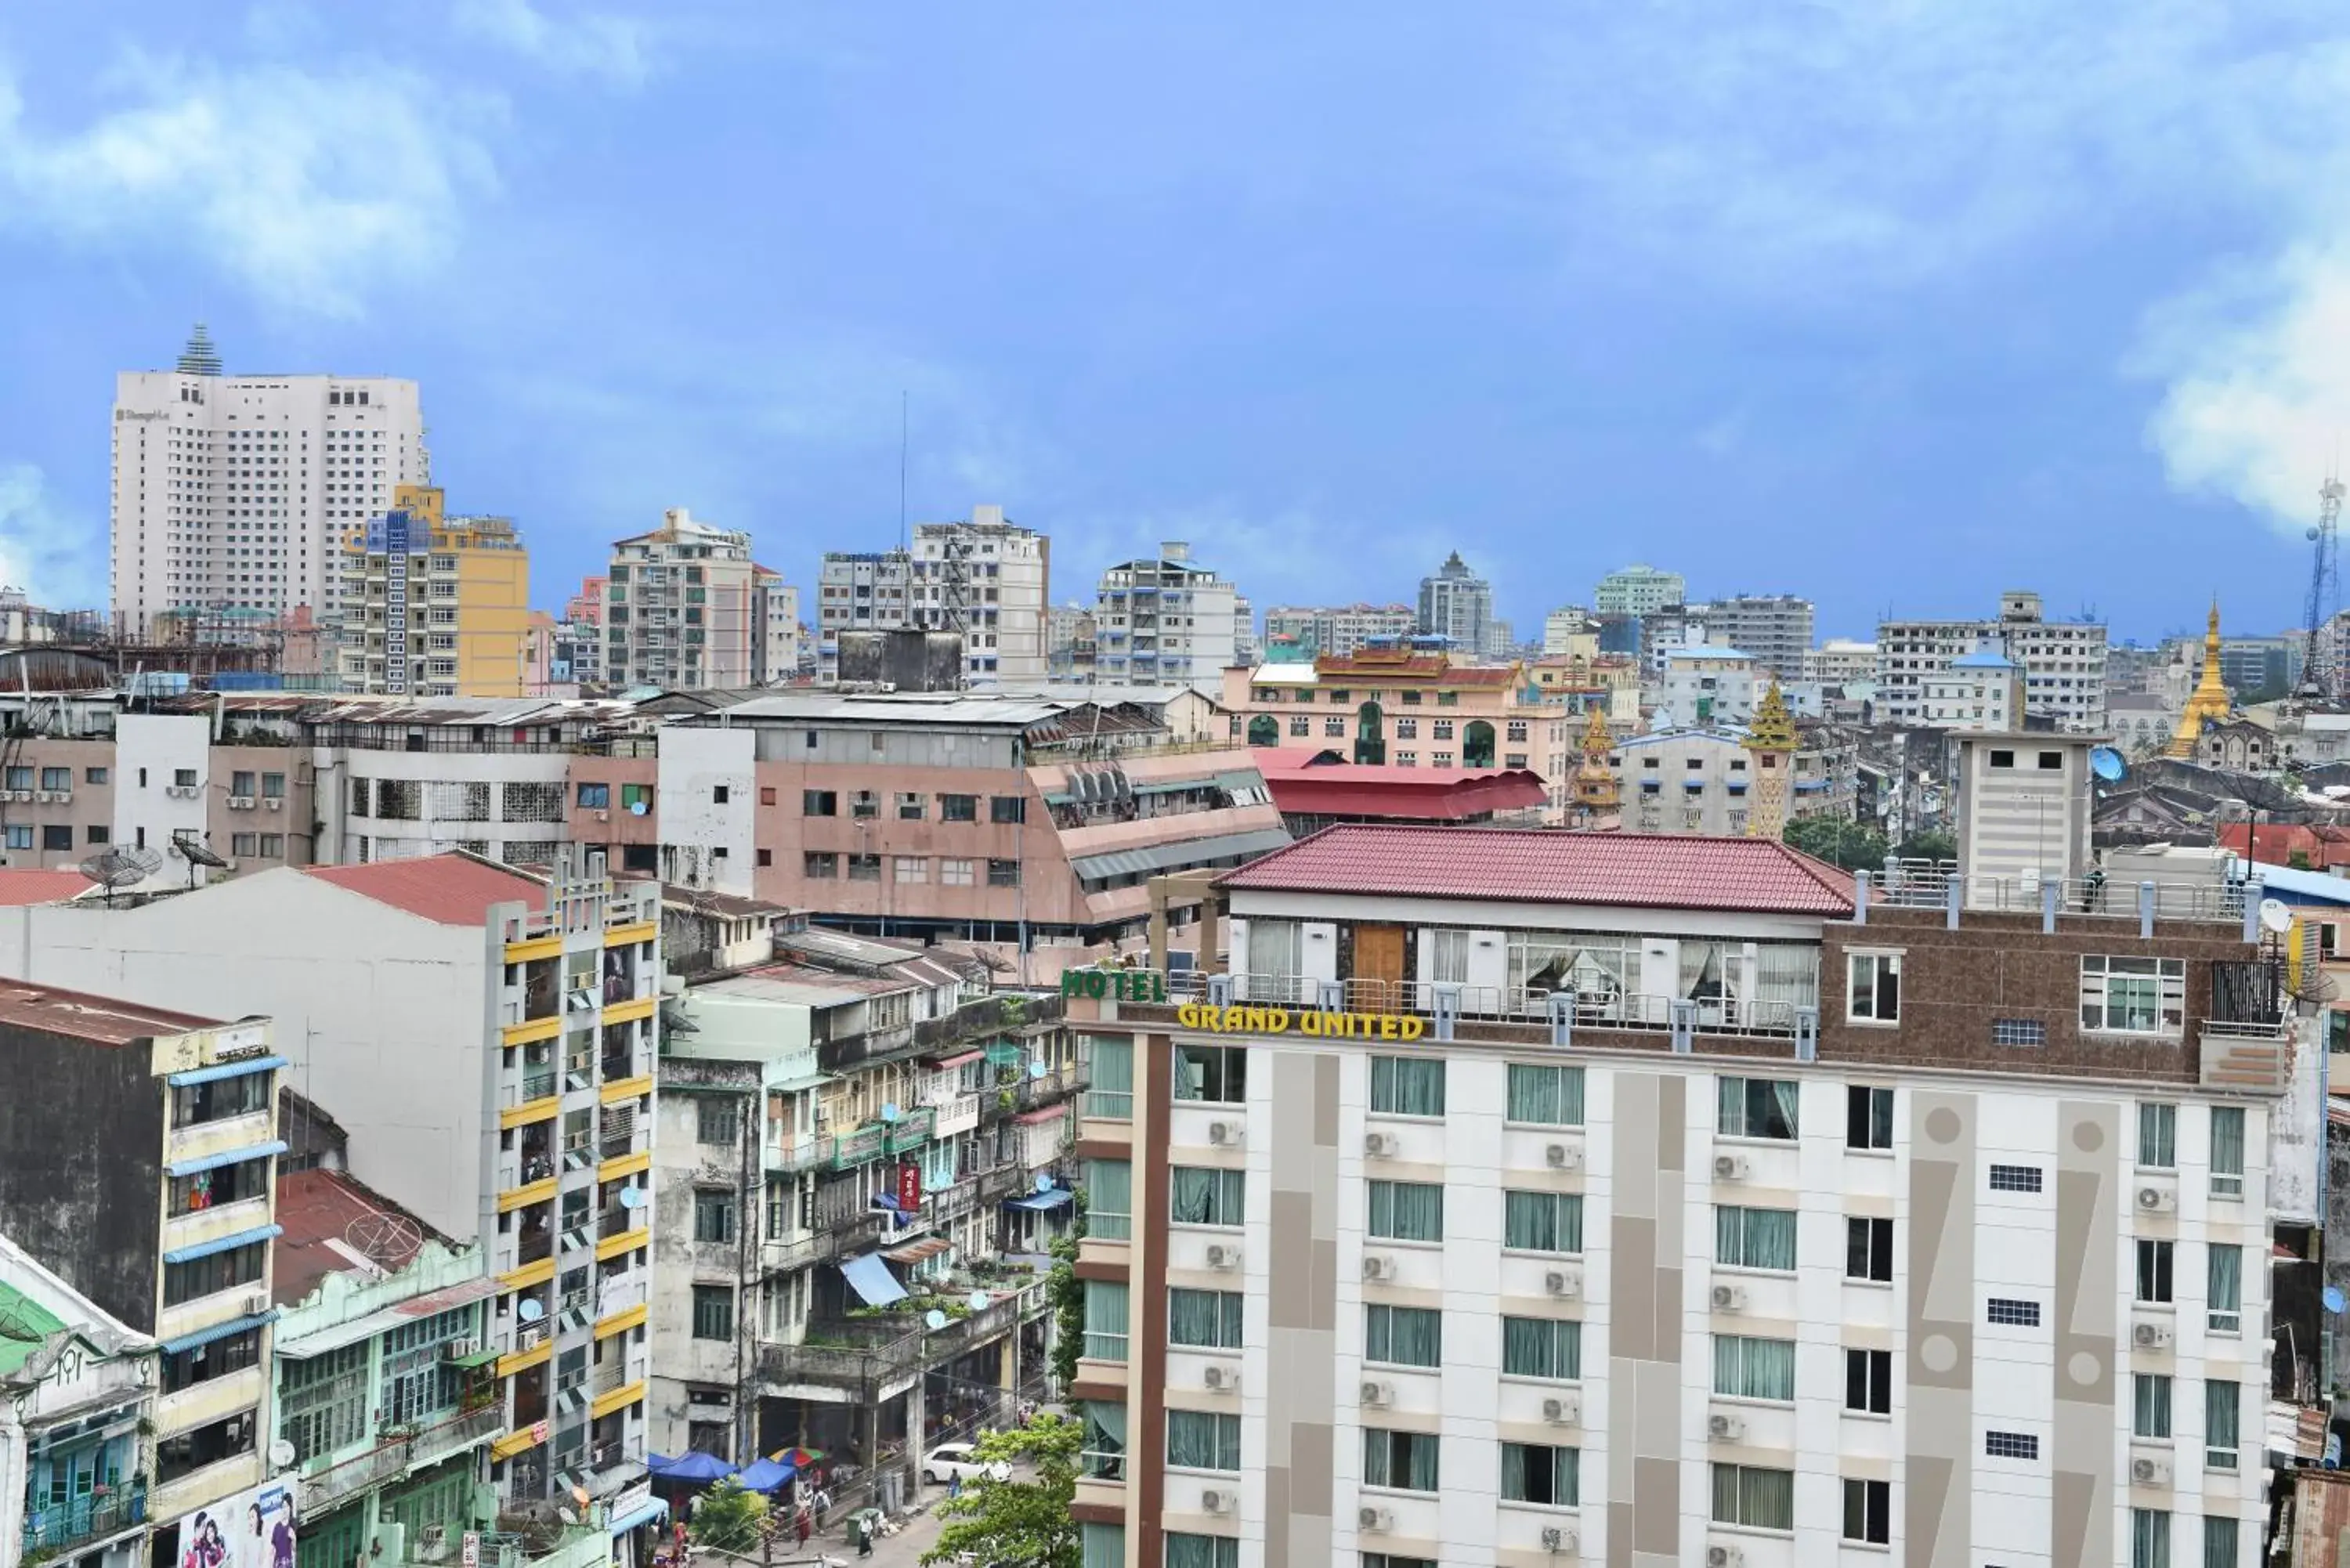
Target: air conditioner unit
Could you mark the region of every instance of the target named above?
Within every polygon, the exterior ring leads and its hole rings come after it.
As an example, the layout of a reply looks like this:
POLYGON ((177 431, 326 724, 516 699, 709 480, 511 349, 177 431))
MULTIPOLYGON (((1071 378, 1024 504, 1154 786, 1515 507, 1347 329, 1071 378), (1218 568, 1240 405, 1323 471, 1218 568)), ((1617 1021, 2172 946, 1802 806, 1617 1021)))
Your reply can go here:
POLYGON ((2178 1202, 2176 1192, 2161 1187, 2147 1185, 2137 1189, 2136 1200, 2137 1209, 2142 1212, 2156 1213, 2176 1212, 2178 1202))
POLYGON ((1365 1380, 1359 1386, 1358 1401, 1362 1406, 1373 1407, 1385 1407, 1392 1404, 1394 1388, 1388 1383, 1373 1380, 1365 1380))
POLYGON ((518 1351, 535 1348, 541 1341, 544 1332, 543 1325, 533 1324, 518 1327, 515 1332, 515 1346, 518 1351))
POLYGON ((1575 1552, 1577 1548, 1577 1539, 1574 1532, 1559 1527, 1545 1527, 1541 1531, 1540 1542, 1544 1551, 1555 1553, 1575 1552))
POLYGON ((1747 1291, 1742 1287, 1718 1283, 1711 1288, 1710 1299, 1711 1309, 1718 1312, 1735 1313, 1743 1311, 1747 1303, 1747 1291))
POLYGON ((1544 1284, 1549 1295, 1565 1298, 1572 1298, 1579 1295, 1580 1279, 1578 1271, 1561 1269, 1549 1271, 1545 1275, 1544 1284))
POLYGON ((445 1355, 452 1358, 461 1358, 476 1354, 481 1346, 477 1339, 468 1337, 451 1340, 445 1344, 445 1355))
POLYGON ((1584 1163, 1580 1147, 1565 1144, 1551 1144, 1545 1150, 1546 1164, 1552 1168, 1565 1170, 1579 1170, 1584 1163))
POLYGON ((1204 1370, 1202 1376, 1203 1385, 1208 1390, 1224 1392, 1236 1392, 1240 1386, 1240 1372, 1238 1368, 1225 1366, 1211 1366, 1204 1370))
POLYGON ((1705 1557, 1706 1568, 1743 1568, 1743 1554, 1740 1548, 1731 1545, 1708 1545, 1705 1557))
POLYGON ((1219 1121, 1210 1124, 1208 1130, 1208 1140, 1211 1145, 1224 1147, 1238 1147, 1243 1140, 1244 1124, 1219 1121))
POLYGON ((1549 1425, 1574 1426, 1579 1422, 1579 1397, 1571 1395, 1544 1399, 1542 1407, 1544 1418, 1549 1425))
POLYGON ((1212 1514, 1228 1514, 1235 1511, 1237 1504, 1237 1493, 1226 1490, 1211 1488, 1201 1491, 1201 1511, 1212 1514))
POLYGON ((1241 1265, 1242 1251, 1237 1245, 1211 1244, 1206 1249, 1205 1259, 1208 1268, 1214 1270, 1235 1270, 1241 1265))
POLYGON ((1393 1514, 1388 1511, 1367 1506, 1357 1510, 1357 1523, 1358 1531, 1369 1532, 1385 1532, 1392 1530, 1394 1522, 1393 1514))
POLYGON ((1380 1282, 1392 1282, 1397 1277, 1397 1264, 1391 1257, 1378 1254, 1365 1254, 1362 1265, 1362 1277, 1367 1281, 1380 1282))
POLYGON ((1714 1179, 1738 1181, 1746 1179, 1751 1174, 1751 1163, 1745 1157, 1731 1155, 1721 1155, 1714 1158, 1712 1167, 1714 1179))
POLYGON ((231 810, 254 810, 256 805, 255 797, 232 795, 226 803, 231 810))
POLYGON ((2133 1457, 2130 1466, 2130 1480, 2133 1486, 2168 1487, 2172 1482, 2172 1465, 2168 1459, 2150 1457, 2133 1457))
POLYGON ((1394 1135, 1377 1132, 1365 1135, 1364 1143, 1364 1152, 1367 1157, 1380 1158, 1395 1158, 1399 1146, 1399 1141, 1394 1135))
POLYGON ((2153 1323, 2140 1323, 2134 1325, 2132 1333, 2132 1345, 2138 1349, 2157 1350, 2168 1348, 2174 1341, 2174 1332, 2170 1326, 2153 1323))
POLYGON ((272 1304, 270 1296, 265 1293, 255 1293, 245 1296, 244 1300, 244 1314, 248 1316, 258 1315, 269 1312, 272 1304))
POLYGON ((52 792, 45 790, 36 792, 36 801, 42 804, 52 804, 55 800, 55 796, 52 792))
POLYGON ((1718 1413, 1708 1416, 1708 1438, 1711 1442, 1733 1443, 1742 1440, 1745 1434, 1745 1424, 1740 1417, 1718 1413))
POLYGON ((283 797, 264 796, 261 801, 262 806, 265 809, 273 811, 281 810, 286 803, 283 797))

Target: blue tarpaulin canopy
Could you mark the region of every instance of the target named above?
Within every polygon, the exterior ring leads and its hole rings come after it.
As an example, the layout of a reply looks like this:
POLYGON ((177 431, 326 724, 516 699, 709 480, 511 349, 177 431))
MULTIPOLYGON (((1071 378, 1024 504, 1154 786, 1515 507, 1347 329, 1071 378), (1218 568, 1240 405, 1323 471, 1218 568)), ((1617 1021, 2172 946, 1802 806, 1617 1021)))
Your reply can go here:
POLYGON ((682 1481, 712 1481, 736 1473, 737 1466, 711 1454, 696 1451, 688 1453, 652 1469, 653 1473, 664 1480, 682 1481))
POLYGON ((1073 1201, 1074 1194, 1069 1190, 1056 1189, 1009 1200, 1009 1206, 1025 1210, 1041 1211, 1057 1209, 1073 1201))
POLYGON ((762 1492, 770 1491, 792 1480, 796 1474, 796 1467, 775 1459, 760 1459, 743 1469, 735 1479, 746 1490, 762 1492))
POLYGON ((844 1277, 857 1294, 869 1305, 880 1307, 906 1299, 909 1293, 891 1273, 880 1253, 873 1252, 847 1261, 839 1265, 844 1277))

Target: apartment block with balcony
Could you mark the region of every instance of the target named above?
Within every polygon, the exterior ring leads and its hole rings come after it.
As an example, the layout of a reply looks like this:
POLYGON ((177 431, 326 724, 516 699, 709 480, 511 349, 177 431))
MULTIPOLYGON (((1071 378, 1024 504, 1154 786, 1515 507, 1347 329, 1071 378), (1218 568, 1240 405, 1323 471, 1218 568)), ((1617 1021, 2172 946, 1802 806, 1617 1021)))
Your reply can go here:
POLYGON ((1004 1419, 1020 1394, 1038 1392, 1051 1345, 1042 1275, 1048 1244, 1073 1213, 1066 1162, 1073 1097, 1085 1081, 1055 995, 989 990, 985 968, 942 950, 813 929, 778 938, 779 961, 691 985, 679 1002, 660 1068, 659 1297, 655 1308, 657 1447, 712 1452, 739 1460, 792 1444, 849 1456, 868 1475, 859 1498, 904 1496, 915 1458, 930 1445, 1004 1419))
POLYGON ((141 1568, 145 1562, 151 1476, 142 1430, 153 1428, 159 1360, 152 1339, 128 1327, 5 1237, 0 1239, 0 1398, 10 1414, 0 1421, 0 1542, 26 1560, 68 1560, 95 1568, 141 1568))
POLYGON ((1653 1559, 1775 1568, 1824 1561, 2253 1564, 2262 1560, 2271 1435, 2307 1424, 2270 1352, 2271 1258, 2307 1242, 2275 1195, 2314 1186, 2299 1101, 2314 1093, 2308 1031, 2241 909, 2052 897, 1851 878, 1769 842, 1340 826, 1220 878, 1232 917, 1229 973, 1068 977, 1097 1080, 1126 1076, 1130 1096, 1089 1096, 1079 1133, 1089 1220, 1076 1268, 1088 1293, 1076 1394, 1087 1436, 1075 1511, 1093 1563, 1294 1559, 1547 1563, 1653 1559))
POLYGON ((660 889, 649 884, 614 885, 598 859, 559 857, 552 872, 534 877, 460 854, 359 866, 267 872, 133 908, 46 906, 0 911, 20 940, 11 961, 36 972, 106 972, 134 994, 275 1002, 308 1096, 329 1110, 348 1137, 348 1170, 444 1235, 478 1241, 497 1282, 484 1329, 503 1391, 503 1426, 491 1446, 490 1478, 509 1510, 583 1490, 604 1504, 641 1480, 647 1347, 641 1292, 650 1265, 650 1140, 660 965, 660 889), (587 1379, 585 1404, 567 1399, 587 1379))
POLYGON ((121 1483, 144 1490, 146 1519, 164 1540, 179 1520, 260 1483, 268 1414, 275 1156, 283 1150, 273 1124, 279 1057, 269 1020, 246 1015, 233 1023, 105 995, 35 983, 9 987, 0 998, 0 1051, 9 1091, 0 1095, 0 1232, 120 1324, 156 1343, 161 1360, 150 1433, 141 1433, 121 1483))
POLYGON ((1162 544, 1157 557, 1141 557, 1110 566, 1100 576, 1095 613, 1097 649, 1095 678, 1102 685, 1193 684, 1212 691, 1236 659, 1236 586, 1191 560, 1189 544, 1178 541, 1162 544))
POLYGON ((606 679, 614 686, 686 690, 747 687, 767 662, 767 629, 748 534, 712 527, 680 508, 666 510, 660 528, 614 543, 603 599, 606 679))
POLYGON ((343 537, 337 611, 338 672, 347 691, 406 696, 515 697, 525 693, 529 607, 527 551, 511 518, 445 515, 443 492, 435 486, 397 486, 391 509, 343 537))

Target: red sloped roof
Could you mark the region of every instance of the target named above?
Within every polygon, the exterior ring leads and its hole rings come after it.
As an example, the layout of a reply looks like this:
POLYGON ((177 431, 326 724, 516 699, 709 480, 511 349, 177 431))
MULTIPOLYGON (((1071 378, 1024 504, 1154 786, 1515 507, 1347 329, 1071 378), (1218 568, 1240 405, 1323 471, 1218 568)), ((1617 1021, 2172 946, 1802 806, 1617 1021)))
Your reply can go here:
POLYGON ((0 906, 18 907, 66 901, 89 890, 96 884, 77 869, 8 868, 0 870, 0 906))
POLYGON ((1358 826, 1333 826, 1226 874, 1219 882, 1229 888, 1778 913, 1846 918, 1852 911, 1852 878, 1846 873, 1771 840, 1488 828, 1358 826))
POLYGON ((545 890, 538 882, 511 870, 454 853, 352 866, 304 867, 305 874, 437 923, 463 926, 485 925, 488 909, 498 904, 519 901, 536 905, 543 901, 545 890))

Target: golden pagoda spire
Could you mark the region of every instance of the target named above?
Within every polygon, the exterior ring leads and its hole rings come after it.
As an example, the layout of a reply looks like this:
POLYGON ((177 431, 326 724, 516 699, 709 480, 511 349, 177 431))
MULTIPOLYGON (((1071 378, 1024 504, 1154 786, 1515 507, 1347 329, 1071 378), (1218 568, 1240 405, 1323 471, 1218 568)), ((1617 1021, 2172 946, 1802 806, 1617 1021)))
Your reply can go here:
POLYGON ((1582 745, 1582 758, 1572 773, 1570 825, 1594 829, 1604 825, 1604 819, 1620 809, 1620 785, 1610 760, 1615 745, 1607 722, 1604 701, 1595 701, 1587 710, 1587 722, 1582 745))
POLYGON ((1582 749, 1586 758, 1604 758, 1613 751, 1613 738, 1607 724, 1604 704, 1595 702, 1587 710, 1587 722, 1582 749))
POLYGON ((2188 700, 2165 754, 2172 759, 2191 760, 2206 722, 2224 722, 2234 706, 2221 671, 2221 641, 2219 607, 2215 597, 2210 610, 2201 673, 2197 687, 2188 700))
POLYGON ((1745 828, 1746 836, 1776 840, 1783 836, 1788 812, 1792 760, 1798 744, 1797 733, 1778 681, 1774 678, 1755 710, 1741 745, 1750 753, 1755 764, 1745 828))
POLYGON ((1797 744, 1797 735, 1778 681, 1774 678, 1755 710, 1747 735, 1741 744, 1750 751, 1794 751, 1797 744))

